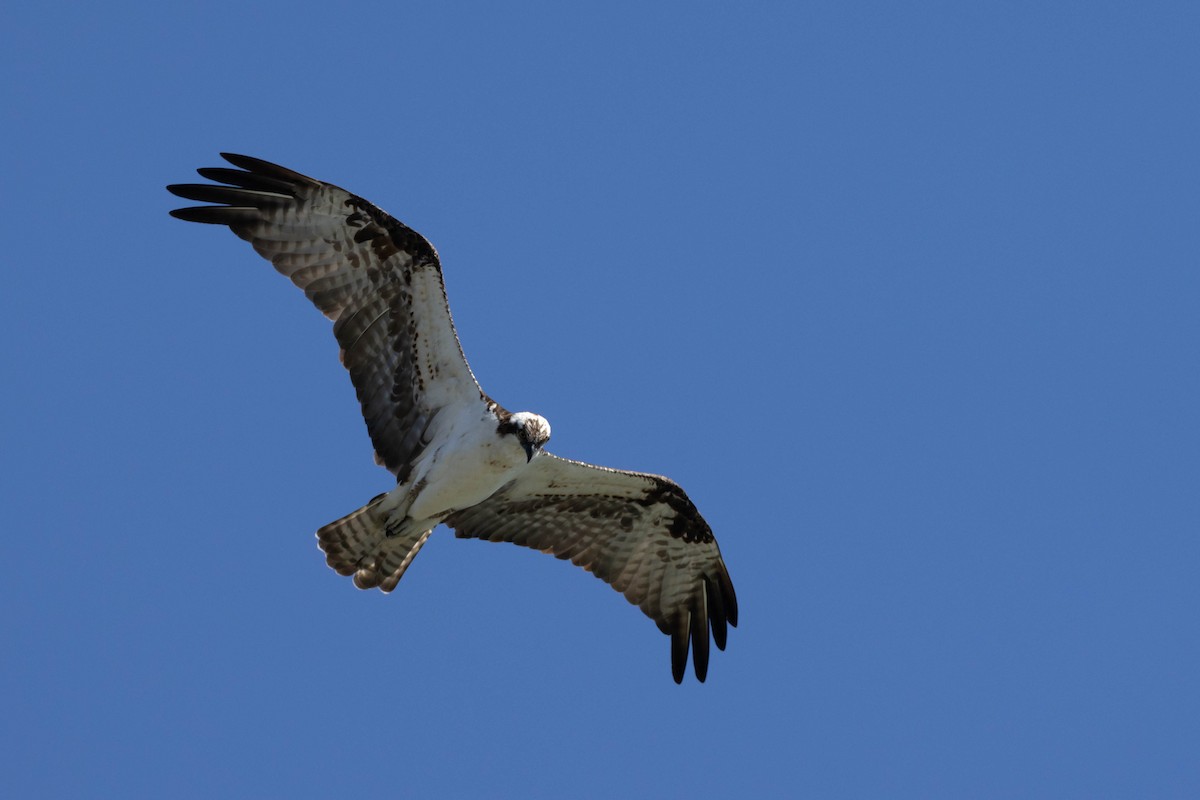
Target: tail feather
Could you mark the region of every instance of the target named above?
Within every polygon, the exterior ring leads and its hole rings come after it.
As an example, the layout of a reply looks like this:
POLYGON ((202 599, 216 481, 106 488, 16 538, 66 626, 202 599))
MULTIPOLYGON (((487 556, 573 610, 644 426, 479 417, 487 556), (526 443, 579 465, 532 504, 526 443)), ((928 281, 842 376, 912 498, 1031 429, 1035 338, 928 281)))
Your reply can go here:
POLYGON ((317 535, 320 547, 326 555, 327 564, 341 575, 353 576, 355 585, 361 589, 379 588, 386 593, 392 591, 433 530, 389 530, 389 518, 378 509, 384 495, 380 495, 363 507, 319 529, 317 535))
POLYGON ((431 534, 433 529, 428 529, 419 535, 406 553, 402 547, 398 547, 386 552, 383 561, 378 563, 377 569, 379 573, 386 576, 379 584, 379 590, 389 594, 396 586, 409 566, 431 534), (402 556, 400 562, 393 567, 394 559, 398 555, 402 556))

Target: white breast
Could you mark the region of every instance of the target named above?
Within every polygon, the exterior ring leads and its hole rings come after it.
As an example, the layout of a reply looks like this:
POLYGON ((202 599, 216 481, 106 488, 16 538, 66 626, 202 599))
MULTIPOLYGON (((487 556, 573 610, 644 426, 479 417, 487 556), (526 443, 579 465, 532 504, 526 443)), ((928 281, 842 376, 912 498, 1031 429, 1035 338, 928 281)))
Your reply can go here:
POLYGON ((439 430, 438 442, 428 450, 412 476, 413 485, 424 483, 407 514, 414 519, 438 519, 449 512, 473 506, 488 498, 502 486, 513 479, 527 463, 527 455, 514 436, 500 436, 497 432, 498 419, 488 410, 481 415, 476 408, 473 413, 460 415, 443 435, 439 430))

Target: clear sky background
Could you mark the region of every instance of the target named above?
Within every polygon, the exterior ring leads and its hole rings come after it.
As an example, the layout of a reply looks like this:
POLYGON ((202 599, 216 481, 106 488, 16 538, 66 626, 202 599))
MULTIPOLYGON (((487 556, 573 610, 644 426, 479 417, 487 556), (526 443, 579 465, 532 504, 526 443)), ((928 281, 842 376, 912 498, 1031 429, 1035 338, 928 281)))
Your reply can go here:
POLYGON ((0 794, 9 797, 1200 797, 1200 110, 1200 13, 1192 3, 412 4, 408 3, 9 4, 0 23, 3 282, 0 617, 0 794), (326 321, 282 278, 228 231, 171 220, 165 183, 189 181, 222 150, 253 154, 350 188, 419 230, 438 247, 462 344, 484 388, 506 406, 547 415, 558 455, 670 475, 685 487, 716 532, 738 592, 742 618, 703 684, 671 682, 667 639, 634 607, 586 573, 529 550, 435 535, 392 596, 359 592, 325 566, 312 532, 386 489, 326 321))

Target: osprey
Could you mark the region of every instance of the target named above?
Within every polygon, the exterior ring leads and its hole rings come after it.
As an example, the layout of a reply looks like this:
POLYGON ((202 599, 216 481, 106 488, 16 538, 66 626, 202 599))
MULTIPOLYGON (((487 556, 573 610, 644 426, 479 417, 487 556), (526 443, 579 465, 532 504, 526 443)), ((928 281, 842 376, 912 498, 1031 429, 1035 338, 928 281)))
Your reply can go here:
POLYGON ((338 187, 256 158, 222 153, 235 168, 201 168, 198 174, 216 183, 168 185, 171 193, 193 201, 220 204, 172 210, 170 215, 183 220, 227 226, 295 283, 332 322, 342 361, 357 392, 378 463, 395 475, 395 488, 316 532, 329 566, 361 588, 392 591, 439 522, 453 528, 458 537, 510 542, 568 559, 608 583, 651 618, 671 640, 672 675, 682 683, 690 645, 696 679, 705 681, 709 655, 709 628, 719 650, 726 646, 727 625, 737 626, 736 595, 712 531, 683 490, 665 477, 600 467, 551 455, 543 449, 552 432, 546 419, 531 412, 510 413, 482 391, 466 361, 451 318, 436 250, 422 236, 365 200, 338 187))

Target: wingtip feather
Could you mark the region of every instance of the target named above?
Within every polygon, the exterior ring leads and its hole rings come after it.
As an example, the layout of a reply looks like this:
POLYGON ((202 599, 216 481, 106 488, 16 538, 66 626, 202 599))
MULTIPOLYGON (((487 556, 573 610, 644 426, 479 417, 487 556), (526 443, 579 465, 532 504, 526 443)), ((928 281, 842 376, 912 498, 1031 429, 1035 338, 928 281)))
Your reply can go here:
POLYGON ((727 571, 722 563, 722 568, 719 574, 720 590, 729 626, 737 627, 738 621, 738 605, 735 591, 727 571))
POLYGON ((671 636, 672 675, 675 682, 681 685, 685 673, 688 659, 690 628, 690 613, 683 613, 676 622, 676 627, 671 636))
POLYGON ((198 206, 170 210, 169 214, 173 217, 186 221, 230 226, 254 222, 259 219, 259 210, 255 208, 250 208, 223 206, 198 206))
POLYGON ((708 612, 708 617, 712 632, 713 641, 719 650, 723 651, 726 645, 727 637, 727 616, 722 597, 719 589, 711 577, 705 575, 703 588, 708 612))
POLYGON ((220 156, 233 165, 252 173, 285 181, 311 185, 316 185, 321 183, 306 175, 302 174, 268 161, 235 153, 221 152, 220 156))
POLYGON ((690 633, 693 653, 693 661, 694 673, 698 681, 702 683, 706 680, 709 657, 708 615, 704 599, 704 593, 700 592, 699 601, 702 607, 692 612, 691 617, 690 633))

